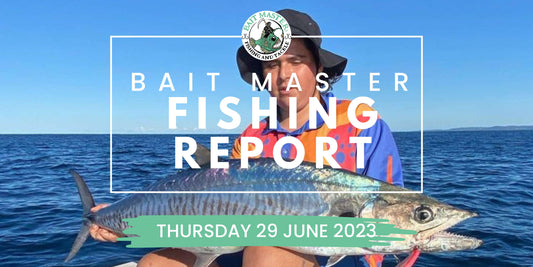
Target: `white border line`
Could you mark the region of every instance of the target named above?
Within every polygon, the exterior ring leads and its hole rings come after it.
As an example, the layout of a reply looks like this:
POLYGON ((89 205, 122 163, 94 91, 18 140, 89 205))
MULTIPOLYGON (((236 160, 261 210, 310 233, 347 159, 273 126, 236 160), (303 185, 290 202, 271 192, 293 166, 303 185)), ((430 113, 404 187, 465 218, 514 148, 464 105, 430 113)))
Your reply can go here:
MULTIPOLYGON (((131 39, 154 38, 200 38, 241 38, 241 35, 110 35, 110 38, 125 39, 131 39)), ((308 35, 306 36, 293 36, 290 38, 422 38, 422 35, 308 35)))
POLYGON ((112 75, 112 45, 113 37, 111 37, 110 40, 110 149, 110 192, 113 193, 112 184, 112 172, 113 168, 112 153, 112 146, 113 142, 112 135, 112 80, 113 82, 112 75))
POLYGON ((421 181, 420 186, 420 193, 423 193, 423 140, 423 89, 423 36, 420 37, 421 55, 421 63, 420 61, 421 71, 420 83, 421 91, 421 118, 420 141, 421 149, 420 162, 421 160, 420 171, 421 171, 420 176, 421 181))
POLYGON ((211 194, 216 193, 214 194, 220 193, 218 194, 227 193, 235 193, 246 194, 250 193, 261 194, 284 193, 312 194, 316 194, 316 193, 320 194, 341 193, 396 193, 403 194, 420 193, 420 191, 114 191, 110 193, 147 193, 164 194, 169 193, 192 194, 207 193, 211 194))
POLYGON ((112 35, 109 37, 113 38, 122 39, 138 39, 147 38, 147 39, 164 38, 162 39, 169 38, 241 38, 241 35, 112 35))
POLYGON ((113 38, 122 39, 163 38, 241 38, 241 35, 110 35, 110 193, 115 194, 127 193, 129 194, 142 193, 167 194, 165 193, 200 194, 209 193, 209 194, 226 193, 234 193, 247 194, 251 193, 255 194, 266 193, 305 193, 309 194, 342 193, 395 193, 399 194, 414 193, 423 193, 423 35, 319 35, 297 36, 292 36, 292 38, 359 38, 363 39, 378 38, 420 38, 421 54, 421 62, 420 60, 421 74, 420 82, 421 90, 421 157, 420 180, 421 182, 419 191, 113 191, 112 184, 112 112, 112 45, 113 38))

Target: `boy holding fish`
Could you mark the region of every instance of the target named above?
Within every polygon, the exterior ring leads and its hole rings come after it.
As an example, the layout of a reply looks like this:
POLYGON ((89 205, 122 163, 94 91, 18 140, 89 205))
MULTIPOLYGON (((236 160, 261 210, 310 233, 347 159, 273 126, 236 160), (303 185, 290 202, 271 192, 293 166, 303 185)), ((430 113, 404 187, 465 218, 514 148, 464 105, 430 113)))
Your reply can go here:
MULTIPOLYGON (((277 121, 275 127, 271 127, 267 119, 262 120, 258 127, 249 126, 236 141, 232 150, 231 158, 241 158, 241 141, 243 137, 255 137, 260 139, 262 148, 260 157, 273 157, 275 142, 283 137, 290 136, 301 141, 306 148, 304 161, 314 162, 316 158, 315 148, 319 137, 331 137, 335 139, 335 144, 323 144, 328 149, 332 146, 337 146, 325 161, 335 167, 362 174, 397 185, 403 186, 403 180, 400 160, 395 142, 387 125, 378 117, 373 125, 366 129, 360 129, 353 126, 348 119, 349 101, 337 100, 331 107, 330 99, 334 97, 330 90, 332 84, 342 77, 347 59, 321 48, 321 38, 293 38, 287 51, 279 58, 269 61, 261 61, 254 58, 245 51, 244 47, 240 47, 237 53, 237 62, 241 76, 246 82, 252 84, 253 72, 263 79, 270 74, 271 86, 270 96, 277 98, 277 121), (309 125, 309 98, 316 98, 327 112, 335 108, 337 115, 335 127, 330 128, 318 113, 316 125, 309 125), (364 167, 359 169, 356 163, 357 148, 355 144, 349 142, 350 137, 359 137, 368 138, 364 145, 364 167), (320 72, 327 74, 327 84, 317 85, 317 76, 320 72), (297 78, 298 87, 292 85, 294 73, 297 78), (296 110, 291 110, 291 103, 296 106, 296 110), (290 114, 296 115, 296 120, 290 118, 290 114), (327 86, 328 90, 318 90, 327 86)), ((307 255, 277 247, 246 247, 242 255, 242 266, 320 266, 314 255, 307 255)), ((146 254, 137 266, 193 266, 195 259, 195 255, 179 249, 168 248, 146 254)), ((293 36, 314 36, 321 35, 319 27, 313 19, 306 14, 293 10, 286 9, 277 12, 289 22, 293 36)), ((368 255, 363 257, 349 257, 339 262, 338 266, 381 266, 383 255, 368 255)), ((93 224, 90 233, 95 240, 116 242, 116 235, 93 224)), ((241 257, 231 254, 222 256, 209 266, 238 266, 241 262, 241 257)), ((363 123, 370 119, 362 113, 375 111, 368 105, 362 104, 355 109, 357 119, 363 123)), ((284 145, 281 149, 282 158, 288 162, 296 157, 296 150, 290 145, 284 145)), ((248 143, 248 150, 253 150, 255 145, 248 143)), ((106 205, 98 205, 93 211, 100 209, 106 205)))

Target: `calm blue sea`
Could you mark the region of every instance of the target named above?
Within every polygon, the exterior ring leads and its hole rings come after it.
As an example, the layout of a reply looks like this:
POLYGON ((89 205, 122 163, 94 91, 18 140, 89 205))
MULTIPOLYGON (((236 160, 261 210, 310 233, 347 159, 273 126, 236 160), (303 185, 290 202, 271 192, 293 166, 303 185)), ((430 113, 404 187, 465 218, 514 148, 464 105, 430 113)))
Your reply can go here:
MULTIPOLYGON (((480 131, 476 132, 425 132, 424 137, 424 192, 447 203, 466 209, 478 212, 481 216, 465 221, 451 230, 456 233, 473 236, 484 240, 484 245, 477 250, 451 253, 422 254, 416 266, 531 266, 533 261, 533 131, 480 131)), ((84 176, 98 203, 110 203, 125 195, 109 193, 109 135, 0 135, 0 266, 61 266, 81 225, 81 206, 73 180, 68 171, 74 168, 84 176)), ((138 190, 174 171, 174 135, 113 135, 113 190, 138 190)), ((89 239, 76 257, 65 266, 110 266, 137 260, 150 249, 127 249, 124 243, 100 243, 89 239)), ((420 187, 420 133, 394 133, 402 158, 406 186, 417 191, 420 187)), ((209 145, 209 136, 192 136, 203 144, 209 145)), ((387 265, 392 267, 395 259, 390 258, 387 265)), ((230 136, 231 143, 236 136, 230 136)))

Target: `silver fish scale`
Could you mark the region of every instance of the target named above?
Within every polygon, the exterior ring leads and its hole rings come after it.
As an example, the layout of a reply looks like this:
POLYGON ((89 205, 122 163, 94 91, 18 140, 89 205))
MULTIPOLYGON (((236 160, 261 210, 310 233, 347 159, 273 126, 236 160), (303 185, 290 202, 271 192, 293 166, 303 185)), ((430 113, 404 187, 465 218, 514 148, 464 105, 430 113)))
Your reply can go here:
MULTIPOLYGON (((127 228, 127 223, 121 221, 125 218, 131 218, 143 215, 306 215, 310 216, 329 215, 338 215, 344 211, 356 211, 360 208, 352 206, 354 202, 361 205, 367 200, 371 198, 373 194, 300 194, 296 193, 290 194, 269 193, 257 194, 232 194, 226 193, 214 194, 179 194, 167 193, 147 194, 140 193, 131 195, 100 211, 94 215, 94 222, 115 232, 120 233, 127 228)), ((240 169, 240 160, 230 160, 230 169, 205 169, 199 170, 187 169, 163 179, 148 187, 147 191, 289 191, 338 191, 359 190, 374 191, 379 190, 384 183, 365 177, 359 176, 354 173, 331 169, 316 169, 314 165, 304 164, 294 169, 289 170, 281 168, 271 159, 252 160, 248 169, 240 169)))
POLYGON ((94 219, 95 223, 119 233, 128 227, 122 219, 135 217, 145 215, 301 215, 316 216, 326 214, 329 210, 329 204, 318 194, 230 194, 225 193, 221 194, 134 194, 98 212, 94 219))
POLYGON ((296 168, 288 170, 280 167, 271 159, 259 159, 249 161, 249 168, 245 169, 240 168, 240 160, 229 160, 229 169, 188 169, 182 170, 159 181, 148 187, 146 191, 325 191, 345 191, 349 190, 370 191, 377 191, 383 183, 367 177, 360 176, 354 173, 341 170, 328 168, 318 169, 312 164, 303 164, 296 168))

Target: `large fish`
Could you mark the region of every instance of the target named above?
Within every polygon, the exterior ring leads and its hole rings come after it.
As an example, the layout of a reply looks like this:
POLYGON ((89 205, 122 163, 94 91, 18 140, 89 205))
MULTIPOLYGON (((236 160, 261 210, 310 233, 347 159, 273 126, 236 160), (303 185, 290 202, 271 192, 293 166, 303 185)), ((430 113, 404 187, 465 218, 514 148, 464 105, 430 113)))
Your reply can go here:
MULTIPOLYGON (((386 254, 408 253, 417 247, 421 252, 434 252, 473 249, 481 245, 482 241, 475 238, 461 236, 444 232, 448 228, 477 214, 456 208, 438 201, 422 194, 412 193, 393 194, 385 193, 371 193, 376 191, 401 191, 405 189, 347 171, 329 168, 317 169, 314 164, 302 164, 298 167, 290 170, 281 168, 271 159, 258 159, 249 161, 249 169, 240 169, 240 160, 229 160, 229 169, 186 169, 159 181, 149 187, 146 191, 316 191, 316 193, 265 193, 243 194, 214 193, 210 194, 133 194, 95 213, 89 210, 96 205, 82 177, 72 170, 83 205, 83 224, 70 252, 65 261, 72 259, 81 247, 89 234, 89 228, 93 223, 125 237, 123 231, 129 226, 121 219, 147 215, 296 215, 319 216, 346 216, 387 219, 398 228, 418 231, 417 235, 400 235, 405 241, 393 241, 390 246, 375 246, 366 248, 350 247, 287 247, 288 249, 307 254, 330 256, 327 266, 332 266, 347 255, 386 254), (342 191, 368 191, 369 193, 342 193, 342 191), (338 191, 338 193, 325 193, 320 191, 338 191)), ((195 267, 207 266, 220 255, 240 251, 244 247, 191 247, 183 249, 196 255, 195 267)))

